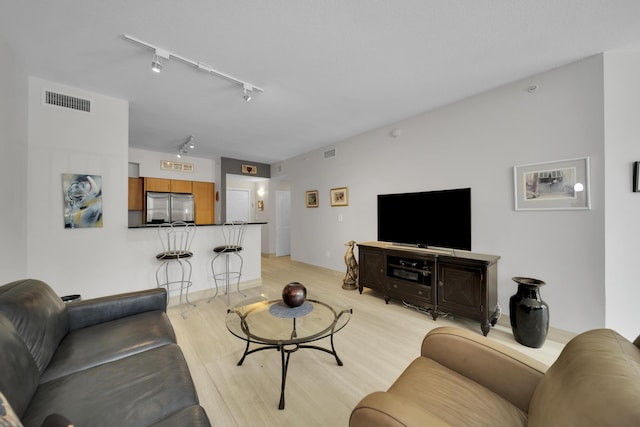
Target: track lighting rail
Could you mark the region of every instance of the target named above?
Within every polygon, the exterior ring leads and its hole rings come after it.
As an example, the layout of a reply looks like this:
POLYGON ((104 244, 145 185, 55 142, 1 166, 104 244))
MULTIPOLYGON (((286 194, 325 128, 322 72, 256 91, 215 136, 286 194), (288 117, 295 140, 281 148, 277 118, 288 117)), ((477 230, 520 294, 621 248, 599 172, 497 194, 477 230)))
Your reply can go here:
POLYGON ((196 69, 226 80, 243 87, 243 98, 248 101, 252 98, 247 95, 247 91, 256 91, 263 92, 265 90, 255 85, 214 69, 209 65, 198 61, 192 60, 158 47, 134 37, 123 33, 123 38, 140 45, 146 48, 154 50, 154 54, 152 62, 153 71, 160 72, 162 68, 162 59, 168 60, 173 59, 180 61, 188 65, 195 67, 196 69))

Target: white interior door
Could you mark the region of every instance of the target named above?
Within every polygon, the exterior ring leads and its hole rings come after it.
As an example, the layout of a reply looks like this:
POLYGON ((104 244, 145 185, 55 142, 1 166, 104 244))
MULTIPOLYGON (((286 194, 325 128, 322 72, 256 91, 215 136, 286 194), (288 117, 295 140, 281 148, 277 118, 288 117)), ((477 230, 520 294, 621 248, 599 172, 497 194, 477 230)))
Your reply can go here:
POLYGON ((243 189, 231 189, 227 188, 226 193, 226 222, 241 221, 250 222, 250 199, 249 190, 243 189))
POLYGON ((290 191, 280 190, 276 190, 276 210, 275 214, 276 218, 276 256, 283 256, 290 255, 290 243, 291 239, 290 232, 291 205, 290 198, 290 191))

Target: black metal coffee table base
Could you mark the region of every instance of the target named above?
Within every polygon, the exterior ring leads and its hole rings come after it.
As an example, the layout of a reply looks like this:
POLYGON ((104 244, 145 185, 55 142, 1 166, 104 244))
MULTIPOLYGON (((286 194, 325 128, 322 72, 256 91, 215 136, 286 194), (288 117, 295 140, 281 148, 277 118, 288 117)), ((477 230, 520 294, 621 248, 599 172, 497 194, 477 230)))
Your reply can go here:
MULTIPOLYGON (((275 349, 281 353, 282 372, 280 401, 278 408, 281 410, 285 408, 285 387, 290 355, 300 349, 305 348, 323 351, 334 356, 339 367, 344 365, 338 356, 335 350, 333 337, 333 333, 329 335, 331 344, 331 350, 319 346, 302 344, 286 344, 266 345, 250 350, 249 349, 251 341, 248 341, 243 355, 236 365, 241 366, 248 355, 262 350, 275 349)), ((295 318, 294 320, 294 329, 291 336, 295 336, 295 318)))

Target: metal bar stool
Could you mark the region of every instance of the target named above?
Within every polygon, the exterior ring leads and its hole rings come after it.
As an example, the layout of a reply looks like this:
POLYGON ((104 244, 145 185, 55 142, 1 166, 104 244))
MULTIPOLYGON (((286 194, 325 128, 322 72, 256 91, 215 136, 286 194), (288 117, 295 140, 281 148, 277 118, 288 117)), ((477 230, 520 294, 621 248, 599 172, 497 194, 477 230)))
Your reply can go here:
POLYGON ((158 227, 158 233, 162 246, 162 251, 155 256, 161 263, 156 272, 156 278, 158 287, 166 287, 167 291, 167 302, 169 302, 170 290, 170 285, 179 285, 180 289, 180 296, 179 303, 181 314, 184 318, 186 315, 182 301, 184 292, 186 302, 191 305, 196 306, 188 300, 188 291, 192 284, 191 280, 192 268, 190 260, 193 256, 190 247, 195 234, 195 227, 194 223, 176 222, 169 224, 163 224, 158 227), (173 266, 177 267, 179 273, 175 279, 171 281, 169 271, 173 266))
POLYGON ((243 259, 241 255, 243 248, 242 246, 247 224, 246 222, 236 221, 229 223, 222 224, 222 229, 225 245, 214 247, 215 256, 212 258, 211 267, 216 288, 215 294, 209 298, 208 303, 218 295, 219 285, 224 284, 225 290, 227 297, 227 305, 229 305, 230 284, 233 279, 237 282, 237 289, 240 294, 246 296, 239 288, 243 264, 243 259), (217 273, 215 267, 216 261, 220 256, 224 256, 224 271, 220 271, 220 266, 217 273), (232 270, 230 260, 232 254, 239 259, 239 266, 236 270, 232 270))

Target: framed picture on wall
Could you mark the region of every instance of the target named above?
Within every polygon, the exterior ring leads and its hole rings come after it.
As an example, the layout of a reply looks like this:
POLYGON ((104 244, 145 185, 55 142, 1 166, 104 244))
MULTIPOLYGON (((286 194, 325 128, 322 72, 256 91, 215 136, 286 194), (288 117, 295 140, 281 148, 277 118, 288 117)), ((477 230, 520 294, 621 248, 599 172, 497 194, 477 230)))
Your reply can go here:
POLYGON ((334 188, 330 190, 331 206, 348 206, 348 191, 347 187, 342 187, 340 188, 334 188))
POLYGON ((580 158, 517 166, 513 168, 514 178, 515 210, 569 210, 590 209, 591 200, 589 178, 589 157, 580 158))
POLYGON ((633 172, 633 192, 640 192, 640 161, 636 161, 635 163, 634 161, 633 172))
POLYGON ((62 183, 64 210, 64 227, 68 229, 83 228, 103 228, 102 188, 102 180, 100 175, 93 175, 62 173, 62 183))
POLYGON ((306 198, 306 207, 309 208, 318 207, 319 205, 318 192, 317 190, 313 190, 309 191, 306 191, 305 200, 306 198))

